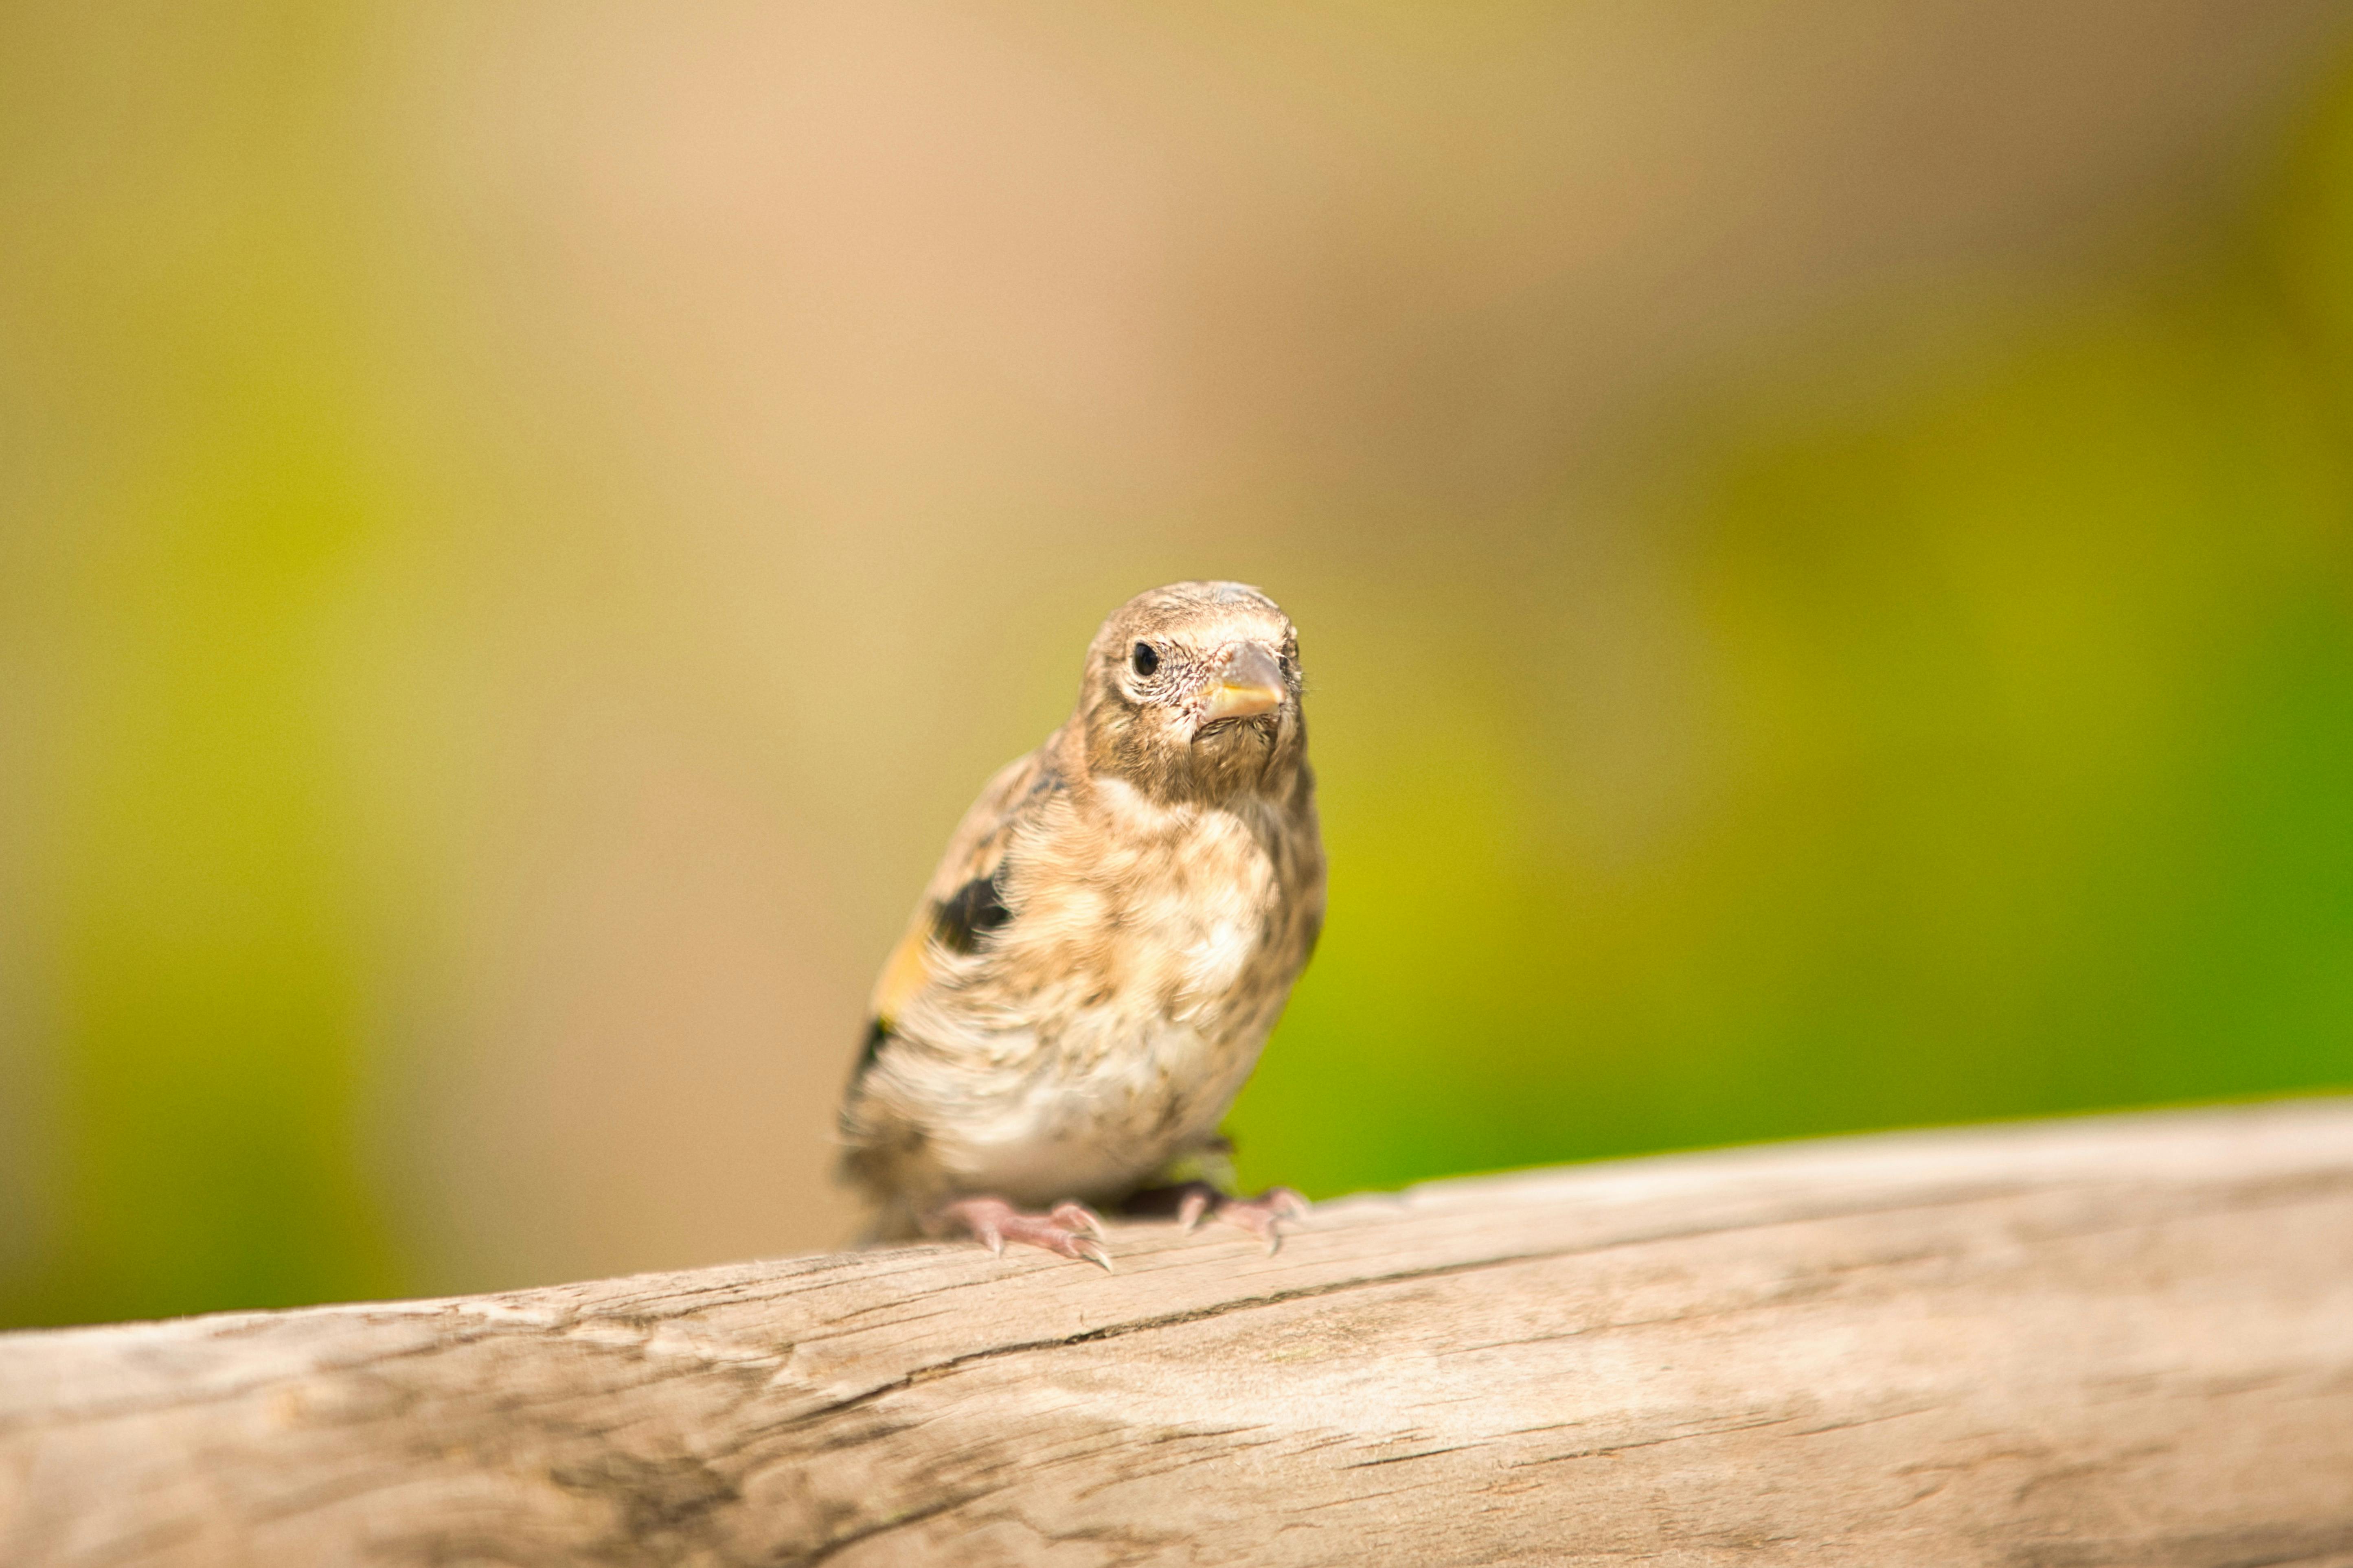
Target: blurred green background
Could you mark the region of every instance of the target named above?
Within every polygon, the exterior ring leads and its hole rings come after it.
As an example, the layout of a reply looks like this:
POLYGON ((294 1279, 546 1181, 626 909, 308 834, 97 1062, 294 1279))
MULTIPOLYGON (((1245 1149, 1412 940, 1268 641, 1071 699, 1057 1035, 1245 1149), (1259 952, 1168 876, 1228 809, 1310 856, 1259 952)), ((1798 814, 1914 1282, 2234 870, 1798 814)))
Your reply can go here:
POLYGON ((2353 63, 2341 5, 1852 3, 1772 6, 1055 6, 12 5, 0 17, 0 1323, 26 1324, 512 1285, 832 1245, 850 1229, 827 1141, 868 980, 972 790, 1061 716, 1092 624, 1134 590, 1180 575, 1257 580, 1302 624, 1333 877, 1325 943, 1233 1120, 1246 1176, 1327 1194, 1464 1171, 1751 1139, 2343 1086, 2353 1079, 2353 63))

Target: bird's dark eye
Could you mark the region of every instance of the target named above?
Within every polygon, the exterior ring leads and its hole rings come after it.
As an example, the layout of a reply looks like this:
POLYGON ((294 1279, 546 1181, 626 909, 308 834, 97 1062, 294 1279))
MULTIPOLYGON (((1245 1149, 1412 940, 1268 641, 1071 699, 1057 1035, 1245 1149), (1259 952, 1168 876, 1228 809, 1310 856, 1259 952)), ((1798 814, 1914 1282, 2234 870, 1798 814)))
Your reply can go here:
POLYGON ((1134 670, 1139 676, 1148 677, 1154 674, 1159 666, 1159 655, 1147 644, 1140 642, 1134 645, 1132 654, 1132 664, 1134 670))

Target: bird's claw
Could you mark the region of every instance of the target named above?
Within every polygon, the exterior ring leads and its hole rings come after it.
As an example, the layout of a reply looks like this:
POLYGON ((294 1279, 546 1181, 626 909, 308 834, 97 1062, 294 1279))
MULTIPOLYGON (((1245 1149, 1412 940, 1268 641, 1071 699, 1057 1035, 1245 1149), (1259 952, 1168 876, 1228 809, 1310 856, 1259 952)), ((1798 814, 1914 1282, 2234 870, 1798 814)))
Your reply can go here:
POLYGON ((1195 1230, 1217 1194, 1211 1189, 1202 1186, 1187 1191, 1182 1198, 1176 1215, 1176 1221, 1182 1233, 1188 1235, 1195 1230))
POLYGON ((1264 1240, 1270 1256, 1279 1250, 1281 1237, 1278 1221, 1305 1216, 1311 1207, 1302 1194, 1288 1187, 1273 1186, 1253 1198, 1240 1198, 1223 1194, 1205 1183, 1187 1184, 1176 1209, 1176 1219, 1181 1230, 1189 1235, 1206 1215, 1212 1215, 1264 1240))
POLYGON ((1064 1258, 1095 1263, 1108 1272, 1113 1270, 1102 1220, 1091 1209, 1074 1202, 1060 1203, 1043 1215, 1023 1212, 1003 1199, 976 1197, 952 1202, 935 1213, 927 1227, 938 1235, 961 1229, 984 1244, 994 1256, 1001 1257, 1008 1242, 1036 1247, 1064 1258))
POLYGON ((1065 1228, 1074 1226, 1084 1229, 1098 1240, 1107 1240, 1107 1232, 1100 1216, 1085 1205, 1075 1202, 1063 1202, 1050 1210, 1048 1218, 1065 1228))

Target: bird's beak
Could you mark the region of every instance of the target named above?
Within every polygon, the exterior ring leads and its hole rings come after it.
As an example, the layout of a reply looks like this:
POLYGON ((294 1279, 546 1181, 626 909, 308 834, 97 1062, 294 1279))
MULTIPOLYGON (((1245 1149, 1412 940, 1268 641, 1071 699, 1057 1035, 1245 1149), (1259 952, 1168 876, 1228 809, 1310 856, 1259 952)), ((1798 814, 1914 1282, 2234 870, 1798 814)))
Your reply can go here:
POLYGON ((1230 652, 1224 670, 1212 685, 1205 722, 1268 713, 1280 707, 1288 692, 1275 658, 1257 643, 1243 643, 1230 652))

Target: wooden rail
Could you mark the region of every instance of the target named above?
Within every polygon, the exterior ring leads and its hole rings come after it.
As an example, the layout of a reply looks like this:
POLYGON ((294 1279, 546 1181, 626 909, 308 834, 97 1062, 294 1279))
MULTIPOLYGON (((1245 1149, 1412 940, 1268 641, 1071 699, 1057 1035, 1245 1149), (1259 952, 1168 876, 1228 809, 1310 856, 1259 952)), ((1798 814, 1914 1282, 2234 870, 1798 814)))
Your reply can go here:
POLYGON ((1111 1563, 2144 1565, 2353 1564, 2353 1100, 2312 1101, 1739 1150, 1454 1183, 1325 1205, 1271 1258, 1232 1231, 1114 1226, 1118 1270, 937 1245, 806 1258, 477 1298, 353 1306, 0 1336, 0 1561, 10 1564, 1111 1563))

